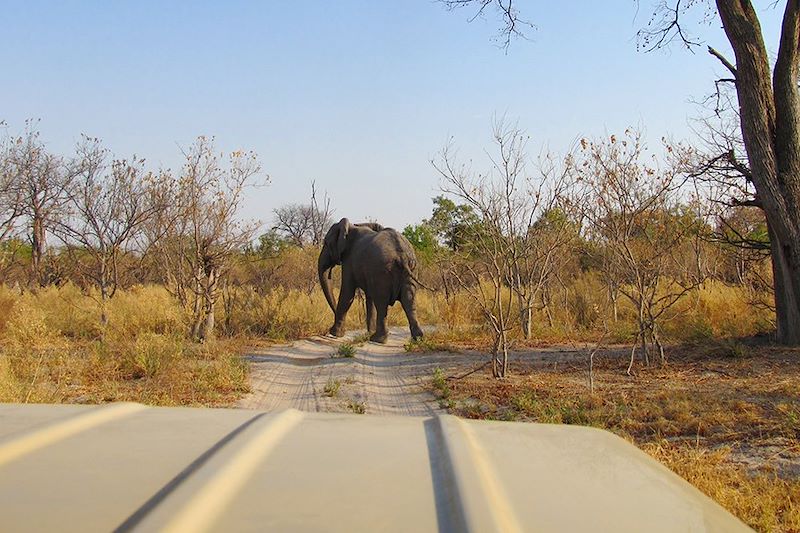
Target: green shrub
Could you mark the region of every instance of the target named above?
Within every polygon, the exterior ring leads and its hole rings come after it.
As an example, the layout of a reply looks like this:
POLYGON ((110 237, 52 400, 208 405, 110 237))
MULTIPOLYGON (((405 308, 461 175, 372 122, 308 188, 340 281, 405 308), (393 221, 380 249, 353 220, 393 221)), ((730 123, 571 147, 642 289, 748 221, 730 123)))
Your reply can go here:
POLYGON ((336 356, 344 358, 353 358, 355 355, 355 346, 350 343, 343 343, 337 348, 336 356))

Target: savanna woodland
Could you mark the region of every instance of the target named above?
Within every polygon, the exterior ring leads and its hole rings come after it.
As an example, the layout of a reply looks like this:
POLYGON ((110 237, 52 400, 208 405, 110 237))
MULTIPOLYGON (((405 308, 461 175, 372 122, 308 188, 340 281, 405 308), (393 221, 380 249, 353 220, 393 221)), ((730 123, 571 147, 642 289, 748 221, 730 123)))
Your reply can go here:
MULTIPOLYGON (((699 108, 696 140, 649 142, 641 125, 596 138, 580 137, 568 151, 531 153, 529 132, 505 115, 487 125, 492 136, 483 160, 460 159, 457 134, 430 161, 440 178, 428 217, 402 230, 417 252, 418 316, 430 329, 424 339, 407 344, 408 351, 460 350, 486 354, 486 364, 459 376, 431 375, 430 390, 450 412, 466 417, 589 425, 607 429, 639 445, 759 531, 800 531, 800 186, 800 1, 775 2, 771 9, 784 9, 778 51, 768 52, 756 11, 748 0, 689 1, 660 1, 637 39, 643 54, 666 47, 699 50, 685 17, 692 11, 723 27, 734 56, 705 48, 725 76, 709 80, 709 95, 699 108), (568 349, 576 356, 559 365, 512 356, 546 346, 568 349)), ((0 401, 98 403, 127 400, 163 405, 229 406, 247 390, 248 367, 239 356, 247 345, 290 340, 326 332, 332 315, 318 284, 316 257, 336 209, 321 186, 309 182, 309 195, 275 210, 266 226, 243 219, 239 210, 248 191, 269 181, 256 154, 244 151, 220 154, 212 138, 201 137, 182 151, 184 165, 173 172, 150 167, 142 156, 112 153, 99 138, 83 137, 71 153, 53 153, 39 133, 39 122, 5 126, 0 159, 0 401)), ((535 31, 536 9, 525 12, 511 0, 442 0, 444 8, 498 19, 500 46, 509 54, 535 31)), ((364 328, 363 300, 347 317, 351 329, 364 328)), ((395 305, 389 323, 404 326, 405 317, 395 305)))

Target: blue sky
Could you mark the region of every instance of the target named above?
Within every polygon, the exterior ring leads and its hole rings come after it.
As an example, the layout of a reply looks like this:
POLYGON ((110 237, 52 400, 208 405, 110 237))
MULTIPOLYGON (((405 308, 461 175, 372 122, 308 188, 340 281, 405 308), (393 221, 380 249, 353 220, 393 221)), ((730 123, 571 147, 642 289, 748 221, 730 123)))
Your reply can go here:
MULTIPOLYGON (((312 179, 329 194, 337 217, 372 218, 397 228, 429 216, 439 180, 429 161, 452 135, 462 157, 482 161, 493 116, 504 114, 531 133, 534 156, 542 146, 564 153, 577 138, 620 131, 630 125, 645 127, 649 138, 690 137, 689 120, 698 110, 690 101, 708 93, 722 68, 701 48, 693 54, 678 47, 647 54, 636 51, 635 33, 648 21, 650 4, 642 0, 638 12, 632 0, 560 2, 517 0, 524 17, 537 24, 530 41, 514 41, 507 54, 490 42, 500 22, 491 17, 468 24, 469 10, 449 12, 430 0, 377 1, 359 0, 284 2, 272 1, 67 1, 59 2, 1 1, 0 116, 11 132, 21 131, 25 118, 39 118, 43 137, 53 150, 68 153, 82 132, 100 138, 119 156, 142 155, 155 167, 180 169, 180 146, 188 146, 197 135, 215 136, 220 150, 251 149, 258 153, 272 185, 249 192, 244 215, 270 223, 275 206, 306 201, 312 179)), ((717 22, 691 26, 697 37, 721 50, 729 50, 717 22)), ((767 36, 776 36, 779 13, 763 1, 762 20, 767 36)))

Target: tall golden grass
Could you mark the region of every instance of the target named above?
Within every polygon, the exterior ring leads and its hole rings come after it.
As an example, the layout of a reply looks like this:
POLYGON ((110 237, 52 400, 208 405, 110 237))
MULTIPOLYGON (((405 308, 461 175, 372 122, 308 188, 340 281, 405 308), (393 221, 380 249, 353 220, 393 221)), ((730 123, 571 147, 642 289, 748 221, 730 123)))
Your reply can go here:
MULTIPOLYGON (((221 405, 246 389, 246 370, 236 357, 236 346, 255 338, 278 342, 326 332, 333 319, 321 292, 279 287, 259 292, 249 287, 230 288, 218 308, 221 340, 199 346, 186 339, 191 315, 163 286, 141 286, 119 291, 107 306, 109 321, 105 330, 101 330, 99 300, 96 293, 68 285, 23 292, 0 286, 0 401, 100 401, 130 399, 152 403, 221 405)), ((770 330, 773 318, 770 311, 748 305, 750 296, 743 288, 711 282, 684 297, 669 314, 664 329, 669 342, 693 341, 722 336, 746 336, 770 330)), ((622 342, 629 341, 635 329, 633 308, 621 300, 616 324, 602 314, 608 307, 600 282, 588 275, 574 280, 572 286, 551 298, 549 313, 539 309, 534 316, 534 337, 538 342, 559 342, 597 337, 603 328, 609 329, 613 339, 622 342)), ((464 290, 448 296, 420 289, 416 300, 420 323, 439 326, 439 335, 451 341, 480 344, 489 334, 480 324, 480 309, 464 290)), ((357 298, 348 316, 348 329, 365 328, 364 299, 357 298)), ((390 308, 389 323, 397 326, 407 324, 400 304, 390 308)))
POLYGON ((118 292, 108 305, 109 323, 104 332, 99 325, 100 308, 95 294, 83 292, 69 284, 62 287, 49 287, 33 292, 20 293, 5 287, 0 290, 0 401, 23 402, 79 402, 96 403, 125 400, 164 405, 227 405, 247 388, 247 371, 239 357, 236 342, 226 340, 200 345, 187 341, 188 315, 168 292, 160 287, 140 287, 118 292))
MULTIPOLYGON (((533 315, 531 340, 536 343, 561 343, 573 341, 591 341, 603 337, 610 343, 631 343, 636 333, 636 308, 622 296, 618 299, 617 321, 613 320, 611 305, 604 287, 594 274, 589 273, 576 277, 570 285, 551 293, 547 309, 541 303, 533 315)), ((661 325, 664 341, 671 343, 693 342, 732 337, 745 337, 771 332, 774 328, 774 312, 763 305, 753 305, 753 293, 745 287, 727 285, 718 281, 708 281, 696 290, 686 294, 664 314, 661 325)), ((464 342, 489 346, 491 333, 482 325, 480 308, 465 291, 460 291, 446 300, 442 294, 423 291, 418 296, 418 305, 430 321, 422 320, 423 323, 434 323, 444 326, 436 335, 454 342, 464 342)), ((517 341, 523 341, 521 330, 517 327, 510 332, 510 337, 517 341)), ((511 312, 513 316, 520 311, 512 298, 511 312)), ((402 323, 402 316, 395 315, 397 322, 402 323)))

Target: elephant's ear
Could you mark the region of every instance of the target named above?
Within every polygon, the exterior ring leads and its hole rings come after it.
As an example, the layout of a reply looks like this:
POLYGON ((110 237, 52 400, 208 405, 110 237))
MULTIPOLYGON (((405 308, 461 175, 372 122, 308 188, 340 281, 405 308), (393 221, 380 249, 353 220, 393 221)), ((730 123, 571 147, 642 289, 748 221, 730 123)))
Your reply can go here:
POLYGON ((347 236, 351 229, 352 225, 347 218, 342 218, 338 224, 339 226, 339 230, 337 242, 337 252, 340 260, 342 259, 346 248, 346 242, 347 236))

